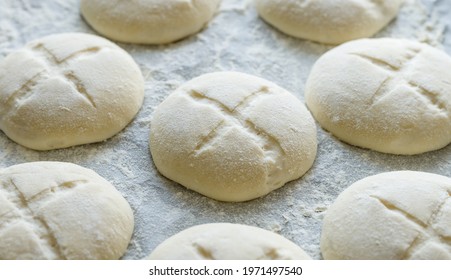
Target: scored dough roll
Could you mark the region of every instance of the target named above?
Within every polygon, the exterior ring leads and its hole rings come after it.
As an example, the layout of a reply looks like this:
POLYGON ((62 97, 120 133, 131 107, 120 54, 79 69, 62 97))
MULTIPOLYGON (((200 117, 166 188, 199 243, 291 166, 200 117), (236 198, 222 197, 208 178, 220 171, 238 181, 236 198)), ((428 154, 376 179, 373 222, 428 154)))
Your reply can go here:
POLYGON ((451 71, 451 57, 444 52, 425 44, 401 39, 383 38, 379 39, 363 39, 349 42, 331 50, 317 60, 306 82, 305 95, 306 103, 313 115, 320 125, 340 139, 350 144, 386 153, 409 155, 422 153, 443 148, 451 142, 451 71))
POLYGON ((384 27, 396 16, 403 1, 404 0, 296 0, 254 0, 256 8, 263 19, 281 31, 289 35, 296 37, 329 44, 337 44, 356 39, 372 36, 384 27))
POLYGON ((101 34, 111 39, 128 43, 159 44, 163 44, 173 42, 193 34, 201 30, 213 16, 219 6, 220 0, 136 0, 132 1, 128 0, 81 0, 81 12, 85 20, 97 31, 101 34))
POLYGON ((180 87, 158 106, 153 115, 150 137, 150 148, 155 165, 162 174, 188 188, 215 199, 225 201, 243 201, 253 199, 267 194, 271 191, 281 187, 287 182, 299 178, 312 166, 317 150, 316 129, 313 119, 303 104, 289 92, 273 83, 251 75, 235 72, 219 72, 202 75, 188 82, 180 87))
POLYGON ((0 259, 118 259, 124 254, 130 241, 134 225, 133 213, 128 203, 116 189, 113 185, 93 171, 74 164, 61 162, 33 162, 13 166, 0 170, 0 259))
POLYGON ((169 238, 159 245, 147 258, 155 260, 306 260, 311 258, 300 247, 282 236, 272 232, 256 227, 238 224, 222 223, 210 223, 191 227, 180 232, 169 238))
POLYGON ((341 193, 334 203, 329 207, 324 218, 321 239, 321 251, 324 259, 380 259, 384 260, 405 259, 451 259, 451 247, 449 241, 451 237, 451 178, 430 173, 411 171, 398 171, 379 174, 365 178, 353 184, 341 193))
POLYGON ((12 140, 28 148, 39 150, 49 150, 102 141, 111 137, 123 129, 134 117, 142 105, 144 94, 144 82, 140 69, 131 56, 112 42, 97 36, 80 33, 63 33, 44 37, 31 42, 21 49, 12 53, 0 62, 0 129, 12 140))

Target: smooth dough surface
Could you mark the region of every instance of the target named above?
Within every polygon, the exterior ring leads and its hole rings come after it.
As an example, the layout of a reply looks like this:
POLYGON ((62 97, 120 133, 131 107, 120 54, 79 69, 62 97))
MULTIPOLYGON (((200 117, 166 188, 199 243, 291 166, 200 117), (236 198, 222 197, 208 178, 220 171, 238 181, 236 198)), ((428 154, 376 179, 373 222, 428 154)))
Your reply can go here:
POLYGON ((303 104, 289 92, 273 83, 251 75, 235 72, 217 72, 203 75, 188 82, 180 87, 158 106, 151 121, 150 148, 155 165, 162 174, 186 187, 216 200, 229 201, 244 201, 262 196, 292 180, 299 178, 312 166, 317 150, 316 129, 313 118, 303 104))
POLYGON ((369 37, 380 31, 385 26, 397 15, 403 0, 254 0, 256 8, 263 19, 281 31, 289 35, 296 37, 329 44, 338 44, 355 39, 369 37))
POLYGON ((451 178, 430 173, 410 171, 396 171, 371 176, 358 181, 342 192, 326 213, 323 223, 321 242, 321 249, 324 259, 383 259, 387 260, 406 259, 451 259, 451 245, 449 241, 451 237, 451 178))
POLYGON ((33 162, 13 166, 0 170, 0 259, 24 260, 33 259, 119 259, 127 249, 133 230, 134 224, 133 213, 128 203, 112 185, 92 170, 71 163, 55 162, 33 162))
POLYGON ((81 0, 81 12, 86 21, 97 31, 101 34, 111 39, 129 43, 158 44, 169 43, 183 38, 198 32, 204 27, 213 16, 220 4, 220 0, 108 0, 81 0))
POLYGON ((155 260, 304 260, 311 259, 301 248, 292 242, 278 234, 256 227, 238 224, 222 223, 212 223, 195 226, 182 231, 166 240, 157 247, 147 258, 155 260))
POLYGON ((49 36, 33 41, 21 49, 12 53, 0 62, 0 129, 12 140, 28 148, 39 150, 48 150, 101 141, 111 137, 123 129, 135 116, 142 104, 144 95, 144 82, 140 69, 131 57, 116 45, 107 40, 97 36, 79 33, 64 33, 49 36))
POLYGON ((386 153, 412 155, 443 148, 451 142, 451 70, 451 57, 445 53, 428 45, 407 40, 382 38, 384 39, 363 39, 347 43, 331 50, 322 56, 315 64, 306 83, 305 96, 306 103, 316 120, 327 130, 342 140, 350 144, 386 153))

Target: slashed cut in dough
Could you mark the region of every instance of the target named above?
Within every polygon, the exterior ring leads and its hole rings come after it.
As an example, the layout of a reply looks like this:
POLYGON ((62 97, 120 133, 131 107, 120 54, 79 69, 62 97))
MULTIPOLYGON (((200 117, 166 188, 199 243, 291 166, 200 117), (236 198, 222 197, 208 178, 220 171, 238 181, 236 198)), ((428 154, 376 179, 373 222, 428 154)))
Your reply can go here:
POLYGON ((128 53, 109 41, 97 36, 80 33, 62 33, 48 36, 31 42, 21 49, 12 53, 0 62, 0 129, 12 140, 28 148, 39 150, 48 150, 101 141, 111 137, 123 129, 134 117, 142 105, 144 94, 144 82, 140 69, 128 53))
POLYGON ((71 163, 55 162, 33 162, 13 166, 0 170, 0 259, 20 260, 33 259, 119 259, 127 249, 133 230, 134 224, 133 213, 128 203, 116 189, 110 183, 93 171, 71 163))
POLYGON ((251 75, 235 72, 219 72, 202 75, 184 84, 173 93, 155 110, 151 124, 150 148, 155 165, 162 174, 186 187, 216 200, 229 201, 241 201, 250 200, 264 195, 282 186, 287 182, 299 178, 312 166, 317 151, 316 128, 312 117, 303 104, 289 92, 273 83, 251 75))
POLYGON ((256 227, 238 224, 222 223, 213 223, 194 226, 182 231, 166 240, 157 247, 147 258, 155 260, 306 260, 311 258, 301 248, 292 242, 278 234, 256 227))
POLYGON ((220 0, 115 0, 81 0, 81 12, 86 21, 97 31, 101 34, 111 39, 128 43, 157 44, 161 44, 173 42, 198 32, 208 23, 215 13, 220 3, 220 0))
POLYGON ((281 31, 289 35, 296 37, 328 44, 339 44, 348 41, 361 38, 370 37, 379 31, 389 23, 397 15, 403 0, 254 0, 256 8, 263 19, 281 31))
POLYGON ((410 171, 396 171, 371 176, 358 181, 342 192, 333 204, 327 211, 323 223, 321 242, 321 249, 324 259, 379 259, 386 260, 409 259, 451 259, 451 178, 429 173, 410 171))
POLYGON ((443 148, 451 142, 451 70, 451 57, 442 51, 428 45, 401 39, 381 38, 383 39, 363 39, 347 43, 331 50, 322 56, 315 64, 306 83, 305 97, 307 105, 320 125, 342 140, 350 144, 386 153, 410 155, 422 153, 443 148))

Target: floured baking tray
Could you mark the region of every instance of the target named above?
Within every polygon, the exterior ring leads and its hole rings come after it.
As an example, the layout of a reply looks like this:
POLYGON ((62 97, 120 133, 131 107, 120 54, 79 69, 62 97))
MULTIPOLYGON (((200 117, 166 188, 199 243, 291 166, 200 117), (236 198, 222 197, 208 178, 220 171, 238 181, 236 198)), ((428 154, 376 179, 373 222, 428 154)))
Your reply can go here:
MULTIPOLYGON (((72 162, 93 169, 113 183, 129 202, 135 214, 135 231, 130 245, 123 259, 141 259, 151 252, 158 244, 170 236, 193 225, 212 222, 232 222, 256 226, 276 232, 297 243, 316 260, 321 258, 319 246, 322 219, 326 210, 340 192, 354 182, 367 176, 387 171, 400 170, 413 170, 431 172, 451 177, 451 144, 440 150, 415 156, 400 156, 384 154, 351 146, 339 141, 317 125, 318 137, 318 154, 314 165, 307 174, 262 198, 242 203, 226 203, 213 200, 191 191, 161 176, 153 164, 148 145, 150 123, 154 109, 176 88, 188 80, 205 73, 217 71, 240 71, 259 76, 274 82, 290 91, 302 101, 305 83, 313 63, 331 47, 286 36, 265 23, 259 18, 250 0, 223 0, 217 15, 202 32, 174 44, 159 46, 118 44, 131 54, 142 70, 146 83, 145 99, 143 107, 135 119, 124 131, 104 142, 45 152, 34 151, 16 144, 0 133, 0 168, 24 162, 47 160, 72 162)), ((79 12, 79 0, 0 0, 0 59, 29 41, 50 34, 68 32, 80 32, 95 33, 82 19, 79 12)), ((429 0, 407 0, 396 20, 375 36, 416 39, 440 48, 451 54, 451 35, 446 26, 451 24, 451 1, 429 0)))

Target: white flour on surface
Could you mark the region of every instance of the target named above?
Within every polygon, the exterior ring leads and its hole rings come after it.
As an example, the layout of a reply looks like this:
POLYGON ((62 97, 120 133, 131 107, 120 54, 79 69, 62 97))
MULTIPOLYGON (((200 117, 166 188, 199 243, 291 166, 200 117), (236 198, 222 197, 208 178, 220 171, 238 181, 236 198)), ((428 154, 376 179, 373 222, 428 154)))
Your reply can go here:
MULTIPOLYGON (((132 55, 141 68, 146 81, 146 94, 143 107, 134 121, 122 132, 105 142, 46 152, 38 152, 24 148, 13 142, 0 132, 0 167, 31 161, 48 160, 72 162, 93 169, 113 183, 130 203, 135 215, 135 232, 124 259, 139 259, 144 257, 163 240, 184 229, 198 224, 212 222, 231 222, 252 225, 277 232, 301 246, 315 259, 321 258, 319 247, 321 223, 325 211, 341 191, 359 179, 381 172, 406 169, 431 172, 451 177, 451 144, 441 150, 415 156, 395 156, 358 148, 342 143, 317 125, 319 146, 316 160, 311 170, 301 179, 294 181, 262 198, 243 203, 230 203, 218 202, 202 196, 166 179, 158 174, 152 162, 148 146, 148 138, 151 116, 156 106, 179 85, 201 74, 216 71, 240 71, 259 76, 274 82, 290 91, 303 101, 304 86, 310 70, 317 58, 331 47, 290 37, 279 32, 262 21, 258 16, 250 1, 240 0, 224 0, 217 15, 204 31, 177 43, 163 46, 154 46, 119 44, 132 55)), ((49 34, 67 32, 82 32, 95 33, 83 20, 79 14, 79 0, 0 0, 0 59, 29 41, 49 34)), ((375 36, 417 39, 443 49, 451 54, 451 36, 445 27, 451 23, 447 11, 451 10, 451 2, 442 0, 407 0, 397 19, 375 36)))

